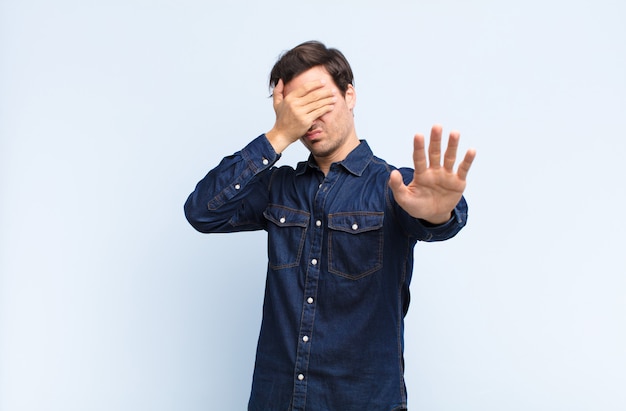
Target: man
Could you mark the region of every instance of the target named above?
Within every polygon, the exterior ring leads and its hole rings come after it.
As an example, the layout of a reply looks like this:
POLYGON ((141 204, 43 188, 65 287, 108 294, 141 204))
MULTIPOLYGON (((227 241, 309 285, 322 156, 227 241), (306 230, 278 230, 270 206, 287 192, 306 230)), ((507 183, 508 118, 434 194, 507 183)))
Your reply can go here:
POLYGON ((462 195, 467 174, 475 155, 473 149, 467 152, 457 171, 453 170, 459 138, 456 132, 451 133, 441 165, 441 127, 435 125, 431 132, 427 161, 423 135, 414 137, 414 169, 396 169, 373 155, 366 141, 357 139, 353 117, 356 98, 351 68, 342 53, 317 42, 306 42, 285 53, 274 66, 270 76, 276 120, 273 128, 255 139, 240 151, 226 158, 200 182, 185 204, 186 217, 194 228, 205 233, 266 230, 268 234, 268 264, 263 312, 249 410, 375 411, 404 410, 408 405, 403 375, 404 319, 409 303, 409 287, 413 265, 413 249, 417 241, 440 241, 454 236, 466 223, 467 207, 462 195), (309 159, 294 168, 273 166, 285 149, 299 139, 310 151, 309 159))

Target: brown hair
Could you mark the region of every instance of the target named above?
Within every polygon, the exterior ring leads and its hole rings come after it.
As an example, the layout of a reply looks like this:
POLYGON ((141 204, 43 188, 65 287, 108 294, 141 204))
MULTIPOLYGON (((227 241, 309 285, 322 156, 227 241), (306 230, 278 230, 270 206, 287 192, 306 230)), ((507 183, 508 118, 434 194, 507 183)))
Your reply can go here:
POLYGON ((307 41, 284 53, 275 64, 270 74, 269 85, 272 90, 281 78, 285 84, 298 75, 311 68, 317 66, 323 66, 333 79, 340 91, 344 96, 349 84, 353 86, 354 80, 352 70, 346 58, 339 50, 332 48, 328 48, 322 43, 318 41, 307 41))

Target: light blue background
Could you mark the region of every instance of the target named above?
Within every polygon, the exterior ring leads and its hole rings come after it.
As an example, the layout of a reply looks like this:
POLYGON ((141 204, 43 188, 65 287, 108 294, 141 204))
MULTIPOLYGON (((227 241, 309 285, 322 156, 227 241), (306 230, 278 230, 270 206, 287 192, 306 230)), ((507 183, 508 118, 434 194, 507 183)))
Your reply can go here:
MULTIPOLYGON (((194 232, 183 217, 182 204, 196 183, 217 162, 272 126, 274 117, 266 81, 277 55, 305 40, 318 39, 343 51, 354 66, 357 94, 356 131, 383 158, 396 165, 411 166, 412 134, 427 131, 434 122, 462 132, 462 146, 479 150, 466 193, 470 206, 470 223, 458 237, 445 243, 418 245, 406 339, 407 378, 410 409, 426 411, 626 410, 626 284, 625 229, 626 7, 622 1, 389 1, 249 2, 113 0, 69 1, 5 0, 0 5, 0 411, 244 410, 247 402, 260 319, 266 261, 264 232, 206 236, 194 232)), ((307 156, 304 147, 293 145, 280 163, 293 164, 307 156)))

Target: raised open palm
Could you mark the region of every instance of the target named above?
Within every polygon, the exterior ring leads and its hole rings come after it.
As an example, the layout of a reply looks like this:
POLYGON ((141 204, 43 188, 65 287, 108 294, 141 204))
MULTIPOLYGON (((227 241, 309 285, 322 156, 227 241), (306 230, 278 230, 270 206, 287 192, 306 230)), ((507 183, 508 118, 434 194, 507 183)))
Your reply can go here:
POLYGON ((459 142, 460 134, 454 131, 450 133, 446 150, 441 164, 441 154, 442 126, 434 125, 431 131, 427 161, 424 136, 420 134, 415 134, 413 155, 414 169, 413 180, 406 186, 399 171, 393 171, 390 177, 389 185, 398 204, 413 217, 422 219, 434 224, 444 223, 450 219, 451 213, 461 198, 466 186, 467 175, 476 154, 475 150, 471 149, 467 151, 463 160, 458 166, 457 171, 454 170, 459 142))

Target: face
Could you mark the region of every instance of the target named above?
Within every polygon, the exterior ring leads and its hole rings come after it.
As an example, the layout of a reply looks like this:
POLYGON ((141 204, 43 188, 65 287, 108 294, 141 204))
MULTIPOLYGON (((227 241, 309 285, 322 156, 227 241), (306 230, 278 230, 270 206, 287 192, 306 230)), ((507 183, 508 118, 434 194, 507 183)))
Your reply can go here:
POLYGON ((305 83, 317 80, 325 80, 327 87, 332 87, 336 89, 337 100, 332 111, 327 113, 315 120, 311 128, 301 139, 302 143, 307 147, 321 167, 329 166, 333 162, 342 161, 359 143, 354 126, 353 109, 356 102, 356 96, 354 88, 350 84, 343 97, 330 75, 323 66, 316 66, 295 77, 285 85, 284 92, 285 96, 305 83))

